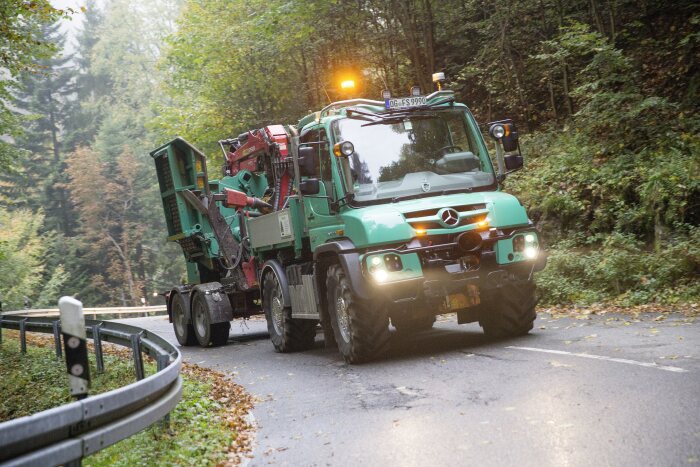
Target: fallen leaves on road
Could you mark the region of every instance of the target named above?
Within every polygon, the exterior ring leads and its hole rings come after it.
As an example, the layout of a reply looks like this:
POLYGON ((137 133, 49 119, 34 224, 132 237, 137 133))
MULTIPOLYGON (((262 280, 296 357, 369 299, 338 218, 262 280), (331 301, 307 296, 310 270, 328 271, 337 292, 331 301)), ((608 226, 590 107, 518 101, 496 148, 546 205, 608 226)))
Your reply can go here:
POLYGON ((653 321, 664 321, 670 313, 678 313, 683 315, 688 318, 694 318, 700 315, 700 305, 696 303, 670 305, 654 304, 647 304, 632 306, 623 306, 612 304, 600 303, 586 306, 564 305, 545 307, 539 307, 537 312, 549 314, 554 318, 561 318, 566 317, 580 319, 590 319, 590 315, 604 315, 613 313, 626 315, 630 315, 635 318, 642 314, 657 314, 653 321))

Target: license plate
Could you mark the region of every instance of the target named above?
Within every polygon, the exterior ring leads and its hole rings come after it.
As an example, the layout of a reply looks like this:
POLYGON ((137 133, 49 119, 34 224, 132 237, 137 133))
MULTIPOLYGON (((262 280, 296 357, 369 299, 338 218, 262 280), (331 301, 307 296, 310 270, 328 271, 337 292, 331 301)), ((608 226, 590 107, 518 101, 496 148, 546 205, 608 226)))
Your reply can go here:
POLYGON ((455 310, 467 308, 470 306, 470 300, 465 294, 461 293, 451 294, 446 297, 447 301, 447 310, 455 310))
POLYGON ((390 110, 394 109, 398 109, 414 107, 420 106, 427 105, 427 96, 413 96, 411 97, 405 97, 386 99, 385 102, 385 108, 390 110))

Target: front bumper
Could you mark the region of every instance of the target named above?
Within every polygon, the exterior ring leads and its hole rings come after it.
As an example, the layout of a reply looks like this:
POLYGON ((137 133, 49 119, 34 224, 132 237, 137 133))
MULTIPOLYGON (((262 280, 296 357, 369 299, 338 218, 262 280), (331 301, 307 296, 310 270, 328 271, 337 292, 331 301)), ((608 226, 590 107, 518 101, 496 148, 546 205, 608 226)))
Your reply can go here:
POLYGON ((543 269, 547 260, 545 251, 538 249, 537 258, 499 263, 498 242, 505 240, 511 240, 517 235, 537 233, 533 227, 526 227, 508 231, 488 232, 482 232, 482 245, 479 250, 466 253, 460 251, 456 241, 432 245, 380 250, 370 252, 362 256, 361 265, 364 278, 374 296, 395 303, 402 303, 420 301, 443 301, 447 295, 464 292, 470 286, 476 286, 481 290, 494 289, 509 283, 525 282, 532 279, 532 274, 543 269), (368 262, 368 258, 377 257, 389 254, 404 258, 419 258, 421 266, 419 273, 413 273, 414 277, 404 278, 399 274, 394 276, 399 280, 388 280, 379 284, 370 272, 372 266, 368 262), (463 261, 467 256, 468 262, 463 261))

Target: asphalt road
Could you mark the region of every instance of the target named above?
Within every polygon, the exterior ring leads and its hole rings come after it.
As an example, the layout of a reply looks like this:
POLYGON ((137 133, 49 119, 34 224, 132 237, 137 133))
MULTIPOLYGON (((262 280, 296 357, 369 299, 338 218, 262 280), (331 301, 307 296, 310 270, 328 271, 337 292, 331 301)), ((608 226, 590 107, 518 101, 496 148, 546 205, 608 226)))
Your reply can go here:
MULTIPOLYGON (((393 334, 390 359, 360 366, 346 365, 337 352, 323 347, 322 334, 318 334, 315 350, 293 354, 277 354, 268 340, 264 321, 234 322, 228 344, 220 348, 181 348, 187 361, 235 374, 235 379, 260 399, 253 411, 259 427, 251 465, 332 466, 378 465, 417 466, 507 465, 528 466, 608 465, 617 466, 700 464, 700 323, 676 314, 657 322, 654 314, 634 319, 620 315, 591 316, 587 319, 539 317, 530 336, 502 341, 486 340, 477 324, 459 325, 452 319, 437 322, 433 330, 408 337, 393 334)), ((124 320, 154 331, 175 342, 171 326, 164 317, 124 320)))

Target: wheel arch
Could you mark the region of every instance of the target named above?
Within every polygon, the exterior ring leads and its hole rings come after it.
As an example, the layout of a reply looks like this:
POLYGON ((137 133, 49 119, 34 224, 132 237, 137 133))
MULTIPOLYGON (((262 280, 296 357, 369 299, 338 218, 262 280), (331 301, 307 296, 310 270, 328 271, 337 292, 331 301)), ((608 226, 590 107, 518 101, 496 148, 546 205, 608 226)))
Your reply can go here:
POLYGON ((368 300, 373 297, 373 292, 369 285, 363 276, 359 258, 359 254, 354 244, 348 239, 341 239, 336 241, 331 241, 319 246, 314 252, 314 262, 320 265, 326 265, 326 267, 318 268, 319 272, 316 274, 317 284, 319 291, 325 289, 326 270, 328 265, 336 263, 340 264, 344 271, 349 281, 354 293, 361 299, 368 300))
POLYGON ((285 271, 279 261, 275 259, 269 259, 262 265, 260 276, 260 284, 261 300, 262 300, 264 284, 264 278, 267 273, 271 273, 275 275, 282 290, 283 302, 284 307, 291 307, 291 298, 289 292, 289 287, 285 271))

